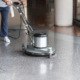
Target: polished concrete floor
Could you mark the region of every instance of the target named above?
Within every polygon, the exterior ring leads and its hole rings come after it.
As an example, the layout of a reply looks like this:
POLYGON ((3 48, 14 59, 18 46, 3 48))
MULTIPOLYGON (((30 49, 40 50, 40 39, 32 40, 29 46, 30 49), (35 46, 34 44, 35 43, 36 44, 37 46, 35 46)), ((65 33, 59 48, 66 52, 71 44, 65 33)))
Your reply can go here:
MULTIPOLYGON (((28 17, 31 15, 32 17, 29 18, 28 19, 33 28, 34 29, 35 29, 33 33, 40 32, 46 32, 48 35, 48 46, 50 46, 56 49, 56 53, 54 57, 50 59, 46 57, 35 57, 29 56, 23 53, 22 50, 22 46, 21 48, 22 43, 28 44, 29 43, 29 39, 27 35, 26 37, 26 30, 21 30, 21 34, 20 38, 16 39, 10 38, 11 39, 11 43, 9 44, 4 42, 2 37, 0 37, 0 80, 80 80, 80 75, 79 77, 80 71, 80 37, 76 36, 72 36, 59 33, 54 32, 46 29, 41 28, 37 26, 33 23, 33 18, 40 14, 34 13, 36 11, 35 9, 31 10, 29 9, 28 13, 29 15, 28 17), (29 14, 29 11, 31 12, 33 12, 29 14), (35 15, 36 14, 38 15, 35 15)), ((11 21, 11 23, 9 22, 10 26, 9 24, 9 28, 13 29, 19 29, 19 23, 18 23, 14 20, 15 21, 12 23, 11 21), (13 23, 15 23, 14 25, 13 23)), ((18 30, 14 31, 9 30, 9 35, 14 36, 12 37, 17 37, 18 35, 18 30)), ((15 19, 19 20, 18 14, 16 12, 16 16, 15 19)), ((10 22, 11 20, 11 18, 9 18, 9 20, 10 22)), ((24 25, 22 28, 25 29, 24 25)))

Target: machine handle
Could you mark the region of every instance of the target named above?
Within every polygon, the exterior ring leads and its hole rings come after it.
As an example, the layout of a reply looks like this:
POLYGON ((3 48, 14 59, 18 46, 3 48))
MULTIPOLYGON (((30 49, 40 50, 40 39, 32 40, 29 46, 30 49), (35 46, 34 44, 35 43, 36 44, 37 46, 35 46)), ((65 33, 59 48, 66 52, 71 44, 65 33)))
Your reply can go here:
POLYGON ((21 8, 21 5, 23 5, 23 7, 24 7, 23 3, 15 2, 13 2, 13 5, 15 9, 17 9, 23 22, 28 30, 28 34, 30 34, 33 30, 31 26, 29 24, 26 18, 24 13, 21 8))
POLYGON ((23 3, 20 3, 20 5, 23 5, 23 3))
POLYGON ((19 9, 21 6, 22 4, 23 6, 23 3, 15 2, 13 2, 12 5, 13 5, 15 9, 19 9))

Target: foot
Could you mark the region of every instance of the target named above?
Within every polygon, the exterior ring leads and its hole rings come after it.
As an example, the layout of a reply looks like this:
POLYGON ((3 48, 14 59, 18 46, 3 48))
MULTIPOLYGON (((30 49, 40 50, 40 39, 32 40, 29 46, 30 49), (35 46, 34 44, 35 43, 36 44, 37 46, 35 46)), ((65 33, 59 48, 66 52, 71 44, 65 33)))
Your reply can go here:
POLYGON ((8 43, 10 43, 10 39, 6 36, 5 38, 4 36, 4 41, 8 43))

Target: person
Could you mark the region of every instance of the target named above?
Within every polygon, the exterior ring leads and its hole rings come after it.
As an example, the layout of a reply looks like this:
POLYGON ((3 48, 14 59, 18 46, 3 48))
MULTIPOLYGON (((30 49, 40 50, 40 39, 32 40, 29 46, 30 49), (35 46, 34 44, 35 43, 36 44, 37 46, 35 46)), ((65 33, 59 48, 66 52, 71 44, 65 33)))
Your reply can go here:
MULTIPOLYGON (((0 7, 1 19, 1 35, 0 33, 1 37, 4 37, 4 41, 10 43, 10 39, 8 37, 8 19, 9 7, 9 6, 13 5, 11 4, 11 0, 0 0, 0 7)), ((23 3, 24 6, 26 4, 25 1, 21 0, 18 0, 22 3, 23 3)))

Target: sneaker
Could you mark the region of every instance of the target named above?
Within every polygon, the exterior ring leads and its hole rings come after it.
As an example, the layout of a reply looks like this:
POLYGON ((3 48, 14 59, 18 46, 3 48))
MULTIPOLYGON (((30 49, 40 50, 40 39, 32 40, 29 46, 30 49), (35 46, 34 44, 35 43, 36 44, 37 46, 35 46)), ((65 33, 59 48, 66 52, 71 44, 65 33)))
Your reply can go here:
POLYGON ((4 41, 8 43, 10 43, 10 39, 6 36, 5 38, 4 36, 4 41))

